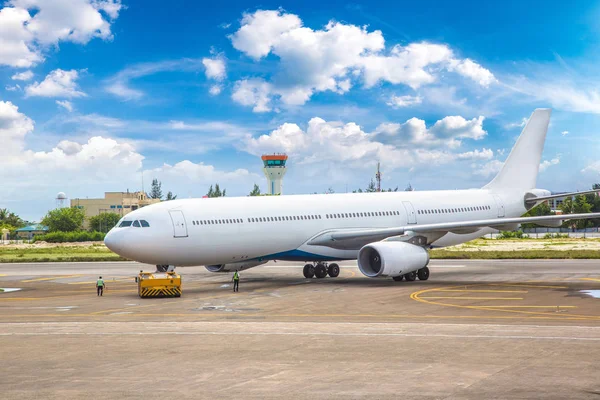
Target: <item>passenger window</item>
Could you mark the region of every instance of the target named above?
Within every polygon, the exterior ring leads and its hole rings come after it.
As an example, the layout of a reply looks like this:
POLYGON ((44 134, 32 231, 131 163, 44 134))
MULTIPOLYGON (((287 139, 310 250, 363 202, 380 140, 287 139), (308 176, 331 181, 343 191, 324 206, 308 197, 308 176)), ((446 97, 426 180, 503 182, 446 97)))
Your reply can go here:
POLYGON ((132 225, 132 221, 122 221, 120 225, 118 226, 121 227, 130 227, 132 225))

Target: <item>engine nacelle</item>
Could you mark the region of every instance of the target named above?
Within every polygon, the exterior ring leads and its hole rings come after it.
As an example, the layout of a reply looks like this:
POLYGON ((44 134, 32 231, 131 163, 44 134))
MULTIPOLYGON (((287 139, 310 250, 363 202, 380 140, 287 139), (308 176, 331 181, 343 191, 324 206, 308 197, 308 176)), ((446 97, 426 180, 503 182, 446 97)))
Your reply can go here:
POLYGON ((372 277, 393 277, 416 271, 428 265, 429 257, 428 251, 419 246, 403 242, 382 241, 369 244, 361 248, 358 255, 358 265, 360 270, 365 276, 372 277))
POLYGON ((209 265, 204 267, 211 272, 225 272, 240 271, 255 267, 264 264, 268 261, 249 260, 247 261, 216 265, 209 265))

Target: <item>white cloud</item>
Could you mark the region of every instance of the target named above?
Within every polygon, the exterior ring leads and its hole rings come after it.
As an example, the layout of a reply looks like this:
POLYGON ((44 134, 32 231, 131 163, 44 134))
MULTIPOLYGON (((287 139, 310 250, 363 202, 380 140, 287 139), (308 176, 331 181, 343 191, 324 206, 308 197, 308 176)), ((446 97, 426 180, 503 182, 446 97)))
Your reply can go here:
POLYGON ((528 120, 528 118, 524 117, 521 121, 517 122, 510 123, 505 125, 505 128, 508 129, 513 129, 519 127, 524 127, 526 124, 528 120))
POLYGON ((26 71, 12 75, 11 79, 14 80, 19 80, 26 81, 30 80, 33 76, 33 72, 28 70, 29 71, 26 71))
MULTIPOLYGON (((270 133, 255 138, 248 135, 240 146, 244 150, 257 156, 264 153, 283 152, 290 154, 298 164, 320 166, 325 165, 329 168, 345 169, 350 168, 362 169, 374 165, 380 161, 390 170, 418 165, 436 165, 445 164, 455 160, 484 160, 493 157, 493 151, 489 149, 475 150, 462 153, 448 152, 447 141, 454 140, 458 142, 464 137, 477 137, 480 133, 470 133, 478 128, 464 126, 462 130, 455 129, 453 125, 440 121, 429 130, 426 129, 424 121, 414 118, 403 124, 390 124, 380 125, 374 133, 368 133, 355 123, 328 122, 320 118, 311 118, 305 132, 296 124, 286 122, 270 133), (425 134, 437 142, 437 148, 420 137, 425 134), (438 139, 436 135, 442 135, 442 139, 438 139)), ((475 126, 481 122, 475 118, 475 126)), ((466 125, 470 125, 470 121, 466 121, 466 125)))
MULTIPOLYGON (((139 189, 144 156, 136 149, 135 145, 125 140, 96 135, 80 140, 61 140, 47 150, 34 151, 26 148, 26 136, 32 134, 35 123, 10 102, 0 101, 0 157, 2 164, 0 171, 0 179, 3 183, 3 189, 0 193, 0 204, 15 203, 15 211, 30 216, 36 213, 35 219, 41 217, 47 209, 54 207, 53 197, 59 191, 66 191, 71 198, 99 195, 106 190, 125 191, 128 187, 134 190, 139 189), (37 208, 33 212, 26 202, 37 208), (32 197, 36 198, 35 204, 30 202, 32 197)), ((243 169, 223 171, 201 162, 195 163, 185 160, 172 166, 168 165, 151 170, 163 179, 164 186, 175 192, 189 188, 189 182, 213 182, 218 181, 222 184, 233 181, 239 184, 246 183, 249 177, 253 180, 260 178, 243 169)))
POLYGON ((543 172, 544 171, 549 167, 554 165, 558 165, 560 162, 560 158, 558 157, 556 157, 550 160, 544 160, 544 161, 540 163, 539 172, 543 172))
POLYGON ((212 79, 218 81, 222 81, 226 76, 226 70, 225 63, 224 59, 218 57, 216 58, 203 58, 202 62, 205 68, 205 72, 207 79, 212 79))
POLYGON ((72 112, 74 108, 73 109, 73 105, 70 101, 64 100, 65 101, 60 100, 56 100, 56 104, 70 112, 72 112))
POLYGON ((171 181, 179 179, 185 180, 186 182, 203 183, 207 184, 217 182, 223 183, 229 181, 243 181, 250 177, 258 178, 257 174, 251 174, 247 169, 239 169, 232 171, 225 171, 217 170, 214 166, 201 163, 194 163, 188 160, 184 160, 173 165, 165 164, 159 168, 149 170, 153 176, 156 176, 162 179, 168 179, 171 181))
POLYGON ((214 96, 220 94, 222 90, 222 86, 217 84, 218 85, 212 85, 209 90, 209 93, 214 96))
POLYGON ((109 22, 100 11, 102 11, 111 19, 116 19, 121 8, 120 1, 107 0, 101 1, 79 0, 57 0, 53 1, 39 0, 11 0, 10 4, 18 8, 35 11, 34 15, 27 24, 28 31, 34 34, 38 42, 42 44, 55 44, 62 40, 83 44, 88 43, 92 38, 111 39, 112 35, 109 22))
POLYGON ((504 164, 503 161, 496 160, 492 160, 482 165, 476 165, 474 169, 473 173, 485 177, 490 177, 496 175, 501 169, 504 164))
POLYGON ((375 132, 377 139, 385 143, 400 145, 408 143, 425 147, 434 147, 443 146, 453 149, 459 147, 464 139, 481 140, 487 133, 483 128, 484 116, 467 120, 460 116, 448 116, 436 122, 429 130, 426 126, 425 121, 417 118, 411 118, 403 124, 382 124, 378 126, 375 132))
POLYGON ((0 10, 0 65, 26 68, 43 61, 43 50, 52 45, 57 45, 62 41, 68 41, 86 45, 93 38, 108 40, 112 39, 111 22, 118 17, 119 12, 122 8, 120 0, 11 0, 5 3, 5 7, 0 10))
POLYGON ((157 62, 141 63, 127 67, 112 77, 105 81, 105 90, 110 93, 120 98, 125 101, 138 100, 142 99, 145 94, 143 91, 130 87, 132 80, 155 74, 160 72, 183 71, 197 71, 204 68, 201 60, 193 59, 181 59, 177 60, 169 60, 157 62))
POLYGON ((587 173, 600 174, 600 161, 595 161, 587 166, 580 171, 583 173, 587 173))
POLYGON ((560 135, 565 136, 569 134, 569 131, 565 130, 560 133, 562 134, 560 135))
POLYGON ((29 22, 31 18, 27 10, 19 8, 5 7, 0 10, 0 65, 5 65, 13 67, 27 68, 43 60, 43 58, 40 53, 33 44, 34 34, 27 29, 25 24, 29 22))
POLYGON ((232 99, 238 103, 245 106, 253 106, 253 112, 267 112, 271 110, 270 103, 271 97, 270 99, 271 84, 261 79, 255 78, 253 79, 246 79, 236 82, 232 95, 232 99))
POLYGON ((5 86, 5 90, 10 91, 12 92, 21 90, 21 89, 20 85, 17 84, 12 86, 8 85, 5 86))
MULTIPOLYGON (((368 88, 382 82, 405 85, 415 88, 436 82, 442 70, 451 71, 474 80, 482 86, 489 86, 495 79, 492 73, 470 59, 461 60, 456 58, 453 51, 446 45, 423 42, 401 46, 397 45, 386 51, 383 35, 377 30, 370 32, 364 27, 332 21, 321 29, 315 30, 304 26, 298 16, 278 10, 259 10, 251 14, 244 14, 240 29, 229 36, 235 48, 257 61, 272 54, 279 58, 278 68, 269 81, 265 97, 272 98, 276 95, 285 105, 301 105, 308 101, 314 93, 328 91, 341 94, 348 91, 359 80, 368 88)), ((249 105, 256 106, 251 102, 245 102, 249 105)), ((266 107, 258 107, 264 111, 266 107)))
MULTIPOLYGON (((474 174, 479 175, 485 177, 490 177, 494 176, 501 170, 504 163, 503 161, 496 160, 492 160, 482 165, 474 165, 474 174)), ((539 170, 540 173, 544 171, 549 167, 560 163, 560 157, 556 157, 550 160, 546 160, 540 163, 539 170)))
POLYGON ((591 78, 589 82, 580 84, 568 81, 560 82, 548 81, 546 77, 550 74, 545 74, 543 78, 537 79, 515 78, 507 87, 516 92, 526 95, 533 99, 549 104, 554 108, 568 111, 600 114, 600 86, 594 83, 591 78))
POLYGON ((491 84, 497 82, 497 80, 491 72, 480 65, 468 58, 461 61, 457 60, 452 60, 450 63, 450 71, 454 70, 461 75, 469 78, 476 82, 483 87, 487 87, 491 84))
POLYGON ((76 82, 79 77, 79 71, 75 70, 66 71, 58 69, 49 73, 41 83, 36 82, 26 87, 25 90, 26 96, 57 97, 70 98, 87 96, 84 92, 80 91, 76 82))
POLYGON ((422 104, 422 97, 418 96, 414 96, 406 95, 400 96, 392 95, 389 100, 386 104, 393 108, 397 108, 408 107, 413 105, 422 104))

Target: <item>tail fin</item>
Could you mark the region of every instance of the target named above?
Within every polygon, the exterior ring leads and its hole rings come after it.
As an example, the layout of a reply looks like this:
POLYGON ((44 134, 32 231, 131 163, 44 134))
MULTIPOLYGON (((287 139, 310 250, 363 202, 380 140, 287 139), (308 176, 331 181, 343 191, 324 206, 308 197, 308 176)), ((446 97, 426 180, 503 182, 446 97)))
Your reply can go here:
POLYGON ((551 114, 551 109, 536 109, 532 114, 505 162, 501 170, 493 180, 483 188, 495 190, 502 190, 519 189, 526 190, 535 188, 538 172, 547 131, 551 114))

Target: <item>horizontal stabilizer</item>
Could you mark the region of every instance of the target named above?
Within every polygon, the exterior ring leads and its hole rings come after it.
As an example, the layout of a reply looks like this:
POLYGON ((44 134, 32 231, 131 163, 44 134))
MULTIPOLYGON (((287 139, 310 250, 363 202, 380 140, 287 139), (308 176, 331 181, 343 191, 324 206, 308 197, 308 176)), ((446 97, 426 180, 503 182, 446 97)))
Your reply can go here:
POLYGON ((600 193, 600 192, 600 189, 592 190, 578 192, 574 192, 558 194, 548 196, 534 197, 526 199, 525 202, 529 204, 534 204, 542 201, 554 199, 559 198, 570 197, 578 195, 582 195, 594 193, 600 193))

